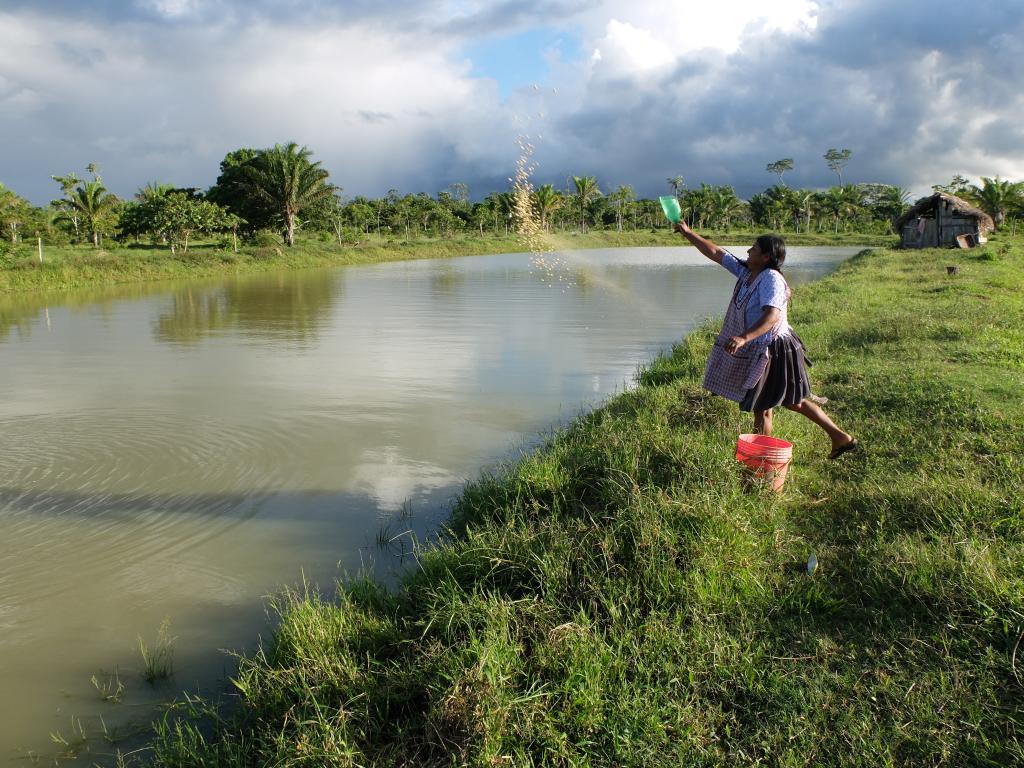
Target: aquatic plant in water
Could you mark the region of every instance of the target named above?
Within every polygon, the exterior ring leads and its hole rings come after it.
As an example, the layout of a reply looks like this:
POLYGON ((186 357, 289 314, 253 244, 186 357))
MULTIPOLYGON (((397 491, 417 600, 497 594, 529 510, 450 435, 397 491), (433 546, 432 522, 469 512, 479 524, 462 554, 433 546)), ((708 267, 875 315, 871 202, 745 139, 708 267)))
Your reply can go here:
POLYGON ((148 648, 141 636, 138 638, 141 656, 143 661, 143 676, 146 681, 152 684, 159 680, 164 680, 173 675, 173 646, 176 638, 169 636, 170 622, 169 618, 163 621, 159 627, 156 642, 152 648, 148 648))

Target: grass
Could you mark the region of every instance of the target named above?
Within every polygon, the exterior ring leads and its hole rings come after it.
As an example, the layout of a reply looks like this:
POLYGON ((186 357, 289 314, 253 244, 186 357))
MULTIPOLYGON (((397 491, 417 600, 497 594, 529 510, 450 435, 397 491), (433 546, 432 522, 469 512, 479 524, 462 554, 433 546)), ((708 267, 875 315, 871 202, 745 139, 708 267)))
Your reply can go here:
MULTIPOLYGON (((343 245, 333 242, 304 241, 292 248, 281 246, 244 247, 236 254, 231 248, 213 244, 199 244, 184 252, 171 253, 169 249, 140 246, 122 246, 95 249, 89 246, 45 247, 44 261, 40 264, 34 247, 23 245, 6 252, 0 251, 0 293, 26 291, 59 290, 147 281, 221 276, 273 270, 332 266, 425 258, 437 258, 523 251, 523 244, 515 237, 462 235, 451 239, 423 239, 407 241, 370 236, 358 245, 343 245)), ((665 230, 646 230, 635 232, 593 232, 586 234, 553 234, 548 239, 552 248, 557 250, 610 247, 682 245, 681 239, 665 230)), ((882 244, 891 242, 892 238, 877 235, 813 233, 786 236, 793 245, 820 244, 882 244)), ((715 233, 718 238, 736 238, 741 244, 751 240, 757 232, 715 233)))
POLYGON ((815 390, 832 398, 827 410, 864 443, 864 450, 829 463, 827 438, 799 416, 781 411, 775 433, 795 442, 794 465, 781 496, 745 493, 732 454, 736 435, 750 426, 734 405, 701 390, 701 376, 714 329, 694 333, 640 374, 640 385, 572 424, 535 452, 468 485, 453 509, 449 534, 440 545, 418 551, 417 565, 394 591, 364 579, 345 583, 330 599, 308 589, 286 592, 274 603, 281 620, 272 638, 239 664, 231 705, 221 708, 188 698, 161 720, 149 760, 156 766, 755 766, 1001 766, 1024 763, 1024 650, 1024 452, 1024 242, 998 239, 981 251, 865 251, 827 279, 797 289, 791 319, 812 353, 815 390), (819 563, 812 577, 805 570, 811 553, 819 563))
POLYGON ((142 637, 138 638, 140 654, 143 664, 142 676, 150 685, 170 678, 174 673, 173 655, 175 638, 170 636, 170 620, 166 619, 160 624, 155 644, 151 647, 147 646, 142 637))
POLYGON ((116 666, 112 673, 102 673, 106 679, 99 678, 95 675, 92 676, 91 682, 99 695, 101 700, 112 703, 119 703, 123 700, 125 692, 125 687, 121 680, 116 666))
MULTIPOLYGON (((59 760, 73 760, 89 752, 89 739, 79 718, 71 716, 69 736, 60 731, 52 732, 49 737, 59 750, 55 760, 59 764, 59 760)), ((30 755, 29 759, 34 761, 34 756, 30 755)))

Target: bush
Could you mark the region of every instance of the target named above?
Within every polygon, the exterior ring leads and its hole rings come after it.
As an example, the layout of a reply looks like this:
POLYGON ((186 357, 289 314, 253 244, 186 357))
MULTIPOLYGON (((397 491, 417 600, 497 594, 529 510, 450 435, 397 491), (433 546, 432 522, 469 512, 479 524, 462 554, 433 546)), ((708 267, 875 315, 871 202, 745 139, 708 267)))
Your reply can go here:
POLYGON ((22 256, 12 253, 7 258, 5 265, 14 270, 35 270, 42 267, 37 258, 22 256))
POLYGON ((277 246, 271 247, 261 247, 254 249, 251 253, 252 260, 269 260, 284 256, 281 248, 277 246))
POLYGON ((254 246, 266 248, 281 245, 283 241, 280 235, 269 230, 259 230, 247 239, 247 243, 254 246))
MULTIPOLYGON (((44 248, 48 246, 55 247, 65 247, 71 245, 72 240, 69 233, 59 228, 54 228, 42 232, 38 235, 42 237, 44 248)), ((34 244, 36 236, 35 234, 26 236, 26 241, 34 244)))
POLYGON ((38 257, 35 245, 30 246, 24 243, 12 244, 8 241, 0 241, 0 265, 17 269, 31 268, 38 265, 38 257), (27 264, 22 264, 22 262, 27 262, 27 264))
POLYGON ((89 251, 82 256, 82 261, 86 262, 92 265, 102 265, 115 263, 118 259, 112 255, 106 248, 89 251))

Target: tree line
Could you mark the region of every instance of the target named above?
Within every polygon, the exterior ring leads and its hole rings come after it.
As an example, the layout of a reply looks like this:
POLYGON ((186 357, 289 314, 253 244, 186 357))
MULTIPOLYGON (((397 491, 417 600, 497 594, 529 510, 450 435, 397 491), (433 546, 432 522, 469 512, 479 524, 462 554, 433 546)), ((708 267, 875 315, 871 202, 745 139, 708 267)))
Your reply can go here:
MULTIPOLYGON (((138 190, 131 199, 121 199, 108 190, 95 164, 87 166, 87 178, 73 173, 52 177, 62 196, 39 208, 0 184, 0 224, 4 243, 15 244, 25 238, 43 237, 50 243, 146 242, 184 251, 198 238, 219 238, 237 251, 239 240, 259 243, 278 242, 293 246, 298 233, 348 244, 372 237, 410 240, 423 237, 451 237, 458 233, 509 235, 515 228, 516 204, 513 189, 491 193, 475 203, 466 184, 454 183, 434 196, 424 193, 402 195, 395 189, 376 199, 358 196, 346 200, 308 148, 291 143, 264 149, 238 149, 225 155, 217 180, 209 189, 179 188, 154 182, 138 190)), ((892 222, 909 208, 908 191, 889 184, 843 184, 842 171, 852 155, 849 149, 829 149, 823 156, 839 183, 822 191, 787 186, 783 176, 795 166, 790 157, 767 164, 766 171, 778 176, 778 182, 743 201, 731 186, 702 183, 691 189, 680 174, 666 179, 668 191, 678 199, 685 218, 698 229, 722 230, 753 227, 782 232, 832 231, 891 232, 892 222)), ((622 184, 605 192, 594 175, 570 175, 563 190, 547 183, 531 191, 532 209, 542 230, 550 232, 586 232, 593 229, 623 231, 667 226, 657 199, 638 198, 631 186, 622 184)), ((1024 215, 1024 183, 984 177, 978 186, 959 175, 932 188, 966 198, 984 210, 1001 226, 1007 217, 1024 215)))

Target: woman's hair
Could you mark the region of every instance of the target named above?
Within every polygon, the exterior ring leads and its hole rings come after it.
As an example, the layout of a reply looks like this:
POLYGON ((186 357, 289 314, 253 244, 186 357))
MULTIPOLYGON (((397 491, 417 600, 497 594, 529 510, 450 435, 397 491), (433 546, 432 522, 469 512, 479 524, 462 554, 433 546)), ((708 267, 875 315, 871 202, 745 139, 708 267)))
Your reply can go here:
POLYGON ((786 247, 783 238, 776 235, 762 235, 757 238, 755 242, 759 249, 768 256, 768 268, 781 272, 786 256, 786 247))

